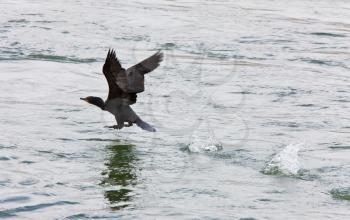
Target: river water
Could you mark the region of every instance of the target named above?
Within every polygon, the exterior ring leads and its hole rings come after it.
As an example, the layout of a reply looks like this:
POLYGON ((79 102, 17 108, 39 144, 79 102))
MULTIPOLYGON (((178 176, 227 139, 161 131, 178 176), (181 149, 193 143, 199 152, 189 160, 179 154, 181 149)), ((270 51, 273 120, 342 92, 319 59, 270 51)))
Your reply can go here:
POLYGON ((173 1, 51 0, 0 0, 0 218, 17 219, 288 219, 350 219, 350 213, 350 20, 350 4, 346 0, 271 1, 245 0, 231 1, 173 1), (144 131, 134 126, 119 131, 104 127, 115 124, 113 116, 78 99, 90 95, 106 97, 108 88, 101 70, 108 48, 114 48, 123 66, 128 67, 159 50, 164 52, 165 58, 160 67, 146 77, 146 91, 138 96, 138 102, 132 107, 146 121, 155 126, 158 131, 154 133, 144 131))

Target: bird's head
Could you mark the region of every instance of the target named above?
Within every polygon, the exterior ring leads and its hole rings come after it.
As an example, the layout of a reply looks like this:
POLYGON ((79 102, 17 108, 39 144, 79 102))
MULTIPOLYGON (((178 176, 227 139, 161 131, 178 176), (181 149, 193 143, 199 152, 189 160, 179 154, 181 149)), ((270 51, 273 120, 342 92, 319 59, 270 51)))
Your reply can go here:
POLYGON ((93 96, 89 96, 85 98, 80 98, 80 99, 85 101, 89 103, 97 106, 101 108, 102 109, 104 109, 105 103, 102 99, 103 98, 93 96))

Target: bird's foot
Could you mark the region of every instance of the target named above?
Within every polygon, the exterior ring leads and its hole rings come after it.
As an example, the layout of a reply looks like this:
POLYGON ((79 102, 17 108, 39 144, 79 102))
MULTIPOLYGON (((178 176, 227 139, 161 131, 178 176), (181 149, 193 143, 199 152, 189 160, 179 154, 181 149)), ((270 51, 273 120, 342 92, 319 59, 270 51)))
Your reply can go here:
POLYGON ((120 129, 123 127, 119 125, 114 125, 112 126, 106 126, 104 127, 116 129, 120 129))

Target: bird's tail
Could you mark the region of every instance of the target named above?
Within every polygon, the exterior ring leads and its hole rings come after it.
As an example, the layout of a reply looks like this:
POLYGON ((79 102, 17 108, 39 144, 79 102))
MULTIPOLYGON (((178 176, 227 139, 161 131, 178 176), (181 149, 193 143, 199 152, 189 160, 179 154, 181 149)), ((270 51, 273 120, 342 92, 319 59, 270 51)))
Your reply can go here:
POLYGON ((152 132, 155 132, 156 130, 153 126, 145 122, 139 118, 136 118, 138 119, 134 122, 136 123, 138 127, 143 128, 141 129, 145 130, 152 132))

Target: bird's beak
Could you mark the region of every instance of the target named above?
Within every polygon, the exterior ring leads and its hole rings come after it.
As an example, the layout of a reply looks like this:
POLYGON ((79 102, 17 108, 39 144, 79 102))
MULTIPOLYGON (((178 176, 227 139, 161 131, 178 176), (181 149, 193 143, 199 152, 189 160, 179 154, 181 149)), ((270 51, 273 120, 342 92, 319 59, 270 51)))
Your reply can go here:
POLYGON ((81 98, 79 99, 83 100, 87 102, 87 98, 81 98))

